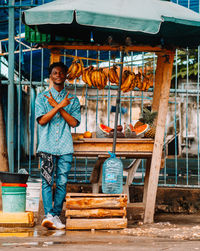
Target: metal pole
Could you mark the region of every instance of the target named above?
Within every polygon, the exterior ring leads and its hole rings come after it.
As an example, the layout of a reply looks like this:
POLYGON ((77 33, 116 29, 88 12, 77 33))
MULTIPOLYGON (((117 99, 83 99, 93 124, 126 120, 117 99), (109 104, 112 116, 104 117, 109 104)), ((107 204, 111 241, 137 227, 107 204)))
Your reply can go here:
POLYGON ((124 50, 122 50, 121 57, 120 74, 119 83, 117 96, 116 103, 116 107, 115 120, 114 133, 113 144, 113 148, 112 152, 115 153, 116 147, 116 143, 117 131, 118 117, 119 109, 121 94, 121 90, 122 78, 123 68, 124 54, 124 50))
POLYGON ((7 140, 8 150, 9 170, 10 172, 14 172, 14 10, 15 0, 9 0, 9 28, 9 38, 8 47, 9 51, 8 62, 9 67, 8 68, 8 76, 9 80, 8 91, 8 118, 7 133, 8 137, 7 140))

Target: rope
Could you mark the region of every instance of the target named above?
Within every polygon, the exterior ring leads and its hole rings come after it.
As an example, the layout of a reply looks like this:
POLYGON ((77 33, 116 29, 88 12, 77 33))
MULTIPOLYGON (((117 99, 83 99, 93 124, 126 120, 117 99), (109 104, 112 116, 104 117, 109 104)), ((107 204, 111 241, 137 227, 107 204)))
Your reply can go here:
MULTIPOLYGON (((65 54, 60 54, 60 56, 72 58, 79 60, 79 59, 84 60, 96 61, 98 65, 98 62, 108 62, 108 60, 104 60, 96 58, 81 57, 73 55, 65 54)), ((138 61, 142 61, 139 59, 137 60, 125 61, 123 64, 128 63, 136 62, 138 61)), ((121 62, 116 62, 114 61, 112 62, 118 65, 122 64, 121 62)), ((151 59, 145 60, 148 62, 146 63, 151 63, 149 62, 154 60, 152 59, 150 60, 151 59)), ((110 61, 112 61, 111 59, 110 61)))

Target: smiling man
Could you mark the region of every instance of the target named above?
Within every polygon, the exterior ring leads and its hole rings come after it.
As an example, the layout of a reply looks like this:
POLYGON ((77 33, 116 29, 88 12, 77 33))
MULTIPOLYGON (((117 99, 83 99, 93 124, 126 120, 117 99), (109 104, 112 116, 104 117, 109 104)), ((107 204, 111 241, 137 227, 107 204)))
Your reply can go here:
POLYGON ((50 78, 53 82, 53 86, 49 91, 45 91, 37 96, 35 106, 36 119, 38 123, 39 131, 39 143, 37 152, 40 157, 41 163, 42 189, 42 194, 45 216, 44 220, 43 220, 41 225, 49 229, 62 229, 66 226, 61 222, 59 217, 61 213, 64 199, 65 199, 66 192, 67 178, 70 170, 73 157, 73 142, 70 128, 79 126, 81 120, 80 105, 78 98, 76 96, 69 93, 64 86, 64 83, 66 79, 67 68, 61 61, 50 65, 49 70, 50 78), (54 198, 54 204, 53 206, 52 193, 52 187, 54 180, 55 176, 56 188, 54 198))

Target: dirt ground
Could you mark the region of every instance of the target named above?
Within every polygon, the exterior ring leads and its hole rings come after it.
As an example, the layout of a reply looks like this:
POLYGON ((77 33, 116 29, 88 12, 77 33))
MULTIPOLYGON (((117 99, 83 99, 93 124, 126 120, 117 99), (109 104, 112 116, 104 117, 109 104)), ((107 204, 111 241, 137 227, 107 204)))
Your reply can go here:
POLYGON ((152 251, 163 250, 177 250, 175 251, 184 250, 200 250, 200 215, 160 214, 155 216, 155 223, 153 224, 144 225, 140 222, 133 224, 129 224, 128 228, 121 230, 97 231, 93 230, 89 231, 81 231, 47 230, 38 225, 33 228, 0 228, 0 250, 8 250, 12 249, 13 251, 36 250, 57 250, 55 251, 64 250, 91 250, 96 251, 111 250, 148 250, 152 251))

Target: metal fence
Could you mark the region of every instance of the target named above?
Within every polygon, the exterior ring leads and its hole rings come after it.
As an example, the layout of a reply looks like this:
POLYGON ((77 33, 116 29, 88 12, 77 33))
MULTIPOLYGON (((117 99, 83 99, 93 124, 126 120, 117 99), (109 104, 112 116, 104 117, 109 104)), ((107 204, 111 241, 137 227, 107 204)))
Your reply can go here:
MULTIPOLYGON (((8 37, 0 36, 0 63, 1 89, 4 118, 6 126, 6 132, 9 157, 10 171, 15 172, 22 168, 28 170, 32 177, 39 177, 38 160, 36 156, 36 151, 38 139, 34 108, 36 95, 49 86, 48 71, 50 52, 46 49, 37 48, 34 44, 28 43, 24 38, 24 26, 21 19, 22 10, 50 1, 10 1, 0 1, 0 11, 5 14, 0 26, 5 33, 7 29, 8 37)), ((199 148, 199 84, 200 48, 193 50, 177 50, 175 56, 173 78, 170 93, 169 108, 166 125, 164 148, 165 162, 160 172, 159 185, 164 186, 200 187, 199 148)), ((66 86, 79 97, 81 105, 82 123, 74 132, 95 131, 100 122, 112 127, 114 123, 114 117, 116 94, 117 87, 109 83, 105 90, 100 90, 86 86, 80 79, 72 83, 66 82, 66 86)), ((144 107, 151 107, 153 92, 153 87, 146 92, 135 90, 122 95, 120 106, 120 123, 131 123, 139 118, 144 107)), ((62 50, 62 61, 69 66, 73 59, 67 55, 72 55, 87 58, 83 60, 85 66, 92 65, 109 68, 120 59, 120 52, 62 50)), ((135 72, 145 72, 150 71, 155 75, 156 63, 156 55, 151 53, 136 53, 130 52, 125 59, 125 66, 135 72)), ((82 158, 74 158, 72 170, 69 177, 69 182, 89 182, 89 178, 96 159, 82 158)), ((143 160, 136 174, 133 184, 143 184, 144 178, 145 161, 143 160)), ((123 159, 124 165, 128 165, 131 160, 123 159)), ((193 6, 190 1, 188 7, 193 6)))

